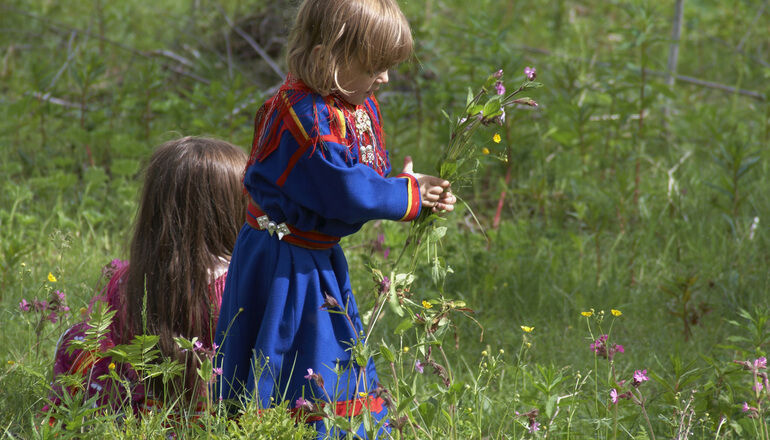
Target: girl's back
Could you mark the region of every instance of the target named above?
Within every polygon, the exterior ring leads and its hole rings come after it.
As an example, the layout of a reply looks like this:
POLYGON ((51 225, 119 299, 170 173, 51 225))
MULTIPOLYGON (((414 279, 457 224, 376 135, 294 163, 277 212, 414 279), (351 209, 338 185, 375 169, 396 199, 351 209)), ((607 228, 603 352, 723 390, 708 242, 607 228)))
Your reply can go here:
MULTIPOLYGON (((231 144, 213 139, 188 137, 165 143, 155 151, 146 169, 145 180, 130 246, 131 263, 114 260, 105 270, 108 281, 100 293, 91 300, 90 311, 99 301, 115 312, 107 334, 98 351, 72 350, 73 341, 83 340, 90 325, 88 320, 75 325, 64 334, 57 347, 53 376, 67 374, 82 376, 82 395, 84 399, 96 396, 98 405, 108 405, 117 410, 131 409, 137 413, 180 397, 185 403, 206 395, 206 387, 197 377, 196 369, 202 356, 213 355, 212 338, 223 290, 227 267, 239 228, 245 215, 245 200, 240 185, 241 172, 247 160, 244 152, 231 144), (156 334, 161 355, 185 365, 185 374, 163 387, 162 379, 146 380, 131 365, 117 362, 105 353, 118 344, 130 344, 135 335, 156 334), (197 340, 195 356, 184 352, 172 339, 178 336, 197 340), (121 383, 105 377, 111 369, 125 382, 121 383)), ((63 389, 57 379, 51 401, 56 405, 62 402, 62 392, 77 393, 78 387, 63 389)))

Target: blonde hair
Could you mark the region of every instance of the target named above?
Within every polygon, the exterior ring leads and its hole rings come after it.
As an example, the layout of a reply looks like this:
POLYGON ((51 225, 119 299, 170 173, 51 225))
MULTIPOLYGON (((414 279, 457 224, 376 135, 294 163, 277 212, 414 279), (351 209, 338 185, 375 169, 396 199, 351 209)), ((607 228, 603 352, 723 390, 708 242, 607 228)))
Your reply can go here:
POLYGON ((409 24, 395 0, 304 0, 299 9, 288 43, 287 60, 289 71, 316 92, 324 96, 336 90, 342 90, 338 80, 339 73, 356 60, 367 72, 373 74, 381 72, 407 59, 412 54, 413 42, 409 24))

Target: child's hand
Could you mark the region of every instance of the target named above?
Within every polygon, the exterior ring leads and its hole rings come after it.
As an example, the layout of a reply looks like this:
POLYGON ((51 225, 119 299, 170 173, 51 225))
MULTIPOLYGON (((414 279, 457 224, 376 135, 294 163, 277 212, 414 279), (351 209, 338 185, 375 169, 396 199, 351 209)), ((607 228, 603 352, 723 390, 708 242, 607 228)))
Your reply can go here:
POLYGON ((411 157, 407 156, 404 160, 404 167, 402 172, 413 175, 417 180, 419 184, 423 207, 431 208, 433 212, 448 211, 453 211, 456 198, 451 192, 450 186, 450 182, 437 177, 413 172, 413 163, 411 157))

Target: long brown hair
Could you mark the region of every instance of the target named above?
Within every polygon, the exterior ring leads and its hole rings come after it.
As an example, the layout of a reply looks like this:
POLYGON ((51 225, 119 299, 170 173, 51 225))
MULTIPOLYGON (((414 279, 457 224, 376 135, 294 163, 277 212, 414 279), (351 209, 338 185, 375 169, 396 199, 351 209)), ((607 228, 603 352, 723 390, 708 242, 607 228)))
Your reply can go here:
MULTIPOLYGON (((211 292, 212 272, 231 256, 238 232, 245 220, 246 202, 241 181, 242 174, 247 158, 243 150, 227 142, 207 138, 185 137, 164 143, 153 154, 146 168, 145 179, 130 245, 130 261, 125 288, 123 310, 118 343, 129 343, 135 334, 152 334, 160 336, 159 347, 162 355, 186 364, 185 378, 174 383, 173 395, 192 396, 191 392, 198 385, 196 369, 198 364, 189 353, 185 354, 176 345, 172 337, 180 336, 190 339, 197 336, 205 346, 212 346, 213 324, 219 310, 212 310, 211 292)), ((158 395, 158 386, 152 386, 158 395)))

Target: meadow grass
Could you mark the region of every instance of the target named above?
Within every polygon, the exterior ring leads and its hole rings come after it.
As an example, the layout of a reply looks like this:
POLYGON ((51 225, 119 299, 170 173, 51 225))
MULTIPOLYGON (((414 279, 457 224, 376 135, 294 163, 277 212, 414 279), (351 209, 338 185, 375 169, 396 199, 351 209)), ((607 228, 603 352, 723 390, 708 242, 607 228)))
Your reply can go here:
MULTIPOLYGON (((453 269, 439 285, 432 281, 432 259, 421 247, 409 292, 412 312, 434 314, 450 300, 463 302, 473 311, 472 320, 453 310, 437 334, 414 322, 407 330, 395 308, 387 307, 369 340, 384 384, 398 400, 392 435, 413 438, 769 438, 764 407, 768 402, 761 364, 769 337, 767 201, 770 110, 767 100, 767 21, 762 19, 763 2, 687 2, 678 73, 759 95, 741 94, 681 81, 669 88, 665 79, 673 3, 640 0, 571 2, 555 0, 528 6, 517 2, 401 1, 418 43, 414 60, 391 71, 391 84, 379 94, 394 170, 406 154, 414 157, 417 170, 431 172, 468 94, 500 67, 513 85, 525 66, 536 66, 542 87, 533 95, 540 107, 510 111, 505 124, 479 130, 472 140, 480 152, 467 165, 478 172, 454 186, 465 204, 438 225, 448 228, 435 249, 442 265, 453 269), (607 333, 606 347, 623 346, 610 362, 590 346, 607 333), (426 348, 435 346, 432 359, 449 371, 449 386, 426 361, 426 348), (497 228, 495 219, 502 190, 505 194, 497 228)), ((243 403, 240 423, 216 411, 202 423, 169 427, 163 414, 123 420, 113 413, 97 413, 92 427, 74 430, 86 408, 71 406, 68 426, 42 424, 54 346, 62 331, 77 321, 99 282, 102 267, 114 258, 127 258, 125 246, 136 205, 141 167, 154 146, 178 135, 212 135, 249 147, 254 109, 280 78, 224 23, 223 12, 254 34, 280 63, 290 7, 260 0, 218 2, 127 1, 62 4, 16 0, 0 5, 0 262, 0 323, 0 429, 8 438, 164 438, 173 432, 182 437, 233 438, 302 438, 309 434, 280 409, 260 414, 254 403, 243 403), (70 315, 54 323, 18 308, 21 300, 45 299, 57 290, 65 293, 70 315), (184 61, 160 54, 171 50, 184 61)), ((407 225, 376 221, 343 242, 361 310, 371 309, 380 286, 372 267, 389 276, 397 253, 410 233, 407 225)))

